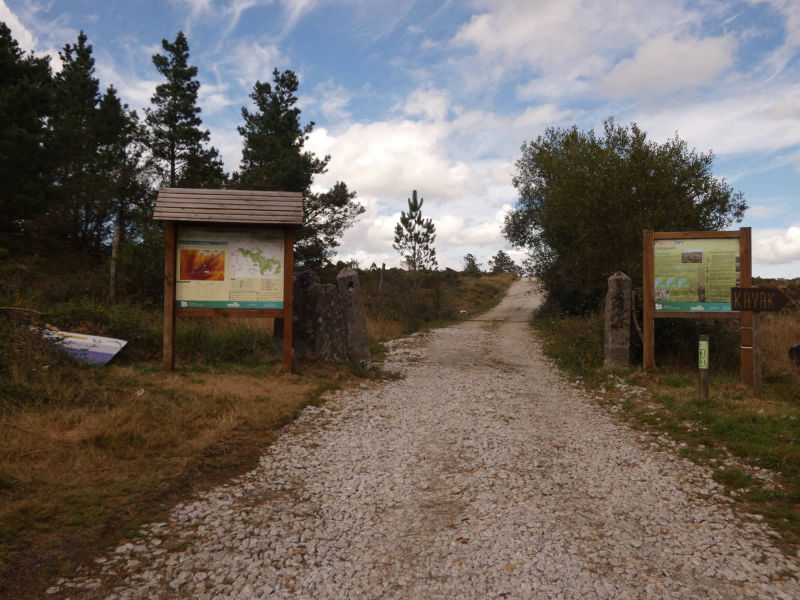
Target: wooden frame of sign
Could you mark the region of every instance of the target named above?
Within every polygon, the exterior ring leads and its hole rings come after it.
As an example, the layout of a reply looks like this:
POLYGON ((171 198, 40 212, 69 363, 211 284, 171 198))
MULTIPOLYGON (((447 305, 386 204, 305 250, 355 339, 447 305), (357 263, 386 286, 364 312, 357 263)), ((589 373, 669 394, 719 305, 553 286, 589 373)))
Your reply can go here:
POLYGON ((173 371, 175 366, 175 327, 177 317, 202 318, 253 317, 264 318, 282 318, 284 322, 283 353, 283 369, 290 372, 292 353, 292 291, 294 254, 293 250, 295 230, 302 224, 303 201, 301 193, 289 192, 189 189, 185 188, 163 188, 159 192, 153 219, 165 222, 163 371, 173 371), (176 295, 178 279, 178 242, 180 229, 200 226, 205 230, 222 234, 245 235, 268 232, 277 239, 283 236, 282 302, 211 302, 203 303, 179 302, 176 295))
POLYGON ((651 230, 643 230, 643 369, 655 367, 654 332, 654 318, 716 318, 739 319, 740 337, 740 370, 742 380, 756 389, 760 389, 760 363, 758 321, 753 312, 745 311, 718 310, 714 311, 695 310, 685 311, 676 310, 664 312, 656 310, 655 261, 655 245, 658 240, 676 240, 685 241, 696 240, 701 244, 702 240, 725 239, 738 239, 739 256, 738 267, 738 286, 730 286, 748 288, 752 286, 751 229, 745 226, 737 231, 674 232, 655 232, 651 230))

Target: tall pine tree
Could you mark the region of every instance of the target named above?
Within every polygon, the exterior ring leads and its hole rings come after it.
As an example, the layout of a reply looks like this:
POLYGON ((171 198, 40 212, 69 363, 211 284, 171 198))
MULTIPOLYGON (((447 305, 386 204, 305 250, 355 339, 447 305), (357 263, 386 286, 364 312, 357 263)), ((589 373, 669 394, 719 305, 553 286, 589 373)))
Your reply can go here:
POLYGON ((436 252, 433 246, 435 239, 435 226, 430 218, 424 220, 421 209, 425 199, 417 198, 417 191, 413 189, 412 198, 408 199, 408 213, 402 210, 400 221, 396 226, 393 247, 401 256, 412 276, 415 287, 416 285, 418 272, 430 270, 437 266, 436 252))
POLYGON ((46 191, 49 185, 50 160, 45 142, 46 122, 52 110, 52 92, 50 68, 47 60, 24 55, 5 23, 0 22, 0 234, 25 231, 31 218, 47 209, 46 191))
POLYGON ((209 130, 201 130, 202 121, 199 116, 201 109, 197 106, 198 92, 200 84, 197 80, 197 67, 189 65, 189 46, 184 33, 179 31, 174 42, 162 41, 163 53, 152 56, 153 64, 167 82, 158 85, 151 99, 152 107, 146 111, 146 121, 150 134, 150 149, 164 184, 173 187, 202 187, 215 188, 222 187, 226 179, 217 149, 204 147, 210 138, 209 130))
POLYGON ((105 131, 101 121, 99 81, 94 75, 95 68, 91 45, 87 43, 87 36, 81 31, 75 44, 66 44, 59 54, 63 67, 54 79, 56 107, 50 123, 48 147, 55 156, 53 200, 48 218, 43 224, 44 229, 66 241, 75 248, 98 252, 108 236, 110 201, 107 178, 102 174, 100 147, 109 141, 102 138, 110 131, 105 131))
POLYGON ((233 186, 242 189, 289 191, 300 192, 304 195, 303 225, 296 237, 295 257, 299 266, 316 269, 329 261, 342 234, 364 210, 344 182, 337 182, 329 191, 317 194, 310 191, 314 176, 325 172, 330 157, 319 158, 303 148, 314 126, 313 122, 301 125, 296 93, 299 86, 298 77, 290 70, 280 73, 276 68, 273 73, 273 84, 256 82, 251 97, 257 110, 252 112, 242 107, 243 124, 238 130, 244 141, 240 169, 232 178, 233 186))

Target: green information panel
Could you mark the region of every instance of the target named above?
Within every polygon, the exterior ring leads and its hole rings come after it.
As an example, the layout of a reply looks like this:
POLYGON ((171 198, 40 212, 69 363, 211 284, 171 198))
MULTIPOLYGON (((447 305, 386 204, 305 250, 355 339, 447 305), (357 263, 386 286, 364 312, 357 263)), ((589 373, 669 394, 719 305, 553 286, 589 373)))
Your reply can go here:
POLYGON ((696 312, 731 312, 731 288, 738 287, 740 273, 739 238, 716 238, 712 239, 659 239, 654 241, 654 270, 655 312, 681 311, 696 312))
POLYGON ((283 309, 283 276, 284 242, 283 232, 279 230, 235 230, 220 228, 188 227, 180 226, 177 235, 177 265, 176 305, 185 308, 224 308, 283 309))

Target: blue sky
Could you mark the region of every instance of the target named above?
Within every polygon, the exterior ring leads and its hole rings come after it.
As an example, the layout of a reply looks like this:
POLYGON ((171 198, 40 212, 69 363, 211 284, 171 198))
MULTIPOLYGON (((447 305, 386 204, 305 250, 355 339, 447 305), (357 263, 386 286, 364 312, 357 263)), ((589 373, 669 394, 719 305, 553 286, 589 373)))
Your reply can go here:
POLYGON ((341 179, 356 192, 368 211, 345 236, 339 254, 344 259, 400 265, 392 246, 392 231, 414 188, 425 200, 422 213, 435 219, 440 266, 460 267, 465 253, 473 253, 483 265, 499 249, 511 250, 500 234, 503 216, 517 198, 511 180, 522 141, 534 139, 549 126, 599 128, 609 115, 624 124, 636 122, 657 142, 678 134, 690 147, 716 153, 715 172, 742 192, 751 207, 741 225, 753 227, 755 275, 800 277, 800 0, 700 0, 693 2, 653 0, 481 0, 469 1, 357 0, 48 0, 0 0, 0 15, 24 50, 52 56, 57 69, 57 52, 83 29, 92 43, 102 86, 115 85, 124 100, 141 114, 160 79, 150 60, 165 37, 171 41, 181 29, 188 36, 191 63, 199 68, 201 115, 229 171, 237 168, 242 141, 236 130, 255 80, 270 80, 272 69, 291 69, 299 75, 303 119, 317 123, 307 148, 332 157, 327 174, 316 179, 321 188, 341 179))

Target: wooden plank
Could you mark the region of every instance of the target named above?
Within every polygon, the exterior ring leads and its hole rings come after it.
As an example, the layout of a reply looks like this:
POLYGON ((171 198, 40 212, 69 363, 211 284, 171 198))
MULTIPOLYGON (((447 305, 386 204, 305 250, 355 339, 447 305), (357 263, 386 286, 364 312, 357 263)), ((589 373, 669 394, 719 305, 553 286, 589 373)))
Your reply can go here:
POLYGON ((294 244, 294 230, 288 227, 284 229, 284 321, 283 370, 286 372, 291 372, 292 364, 292 332, 293 288, 294 254, 293 250, 294 244))
POLYGON ((284 192, 241 190, 216 190, 173 188, 164 188, 159 192, 153 217, 157 220, 230 223, 237 222, 252 222, 264 224, 301 224, 303 215, 303 198, 300 192, 284 192))
POLYGON ((247 222, 266 224, 282 224, 299 225, 302 218, 301 216, 291 216, 264 214, 256 214, 248 213, 224 215, 218 214, 213 214, 197 213, 190 215, 184 212, 179 212, 164 213, 160 214, 156 220, 190 222, 204 222, 211 223, 215 222, 226 223, 249 223, 247 222))
POLYGON ((165 227, 165 243, 164 266, 165 275, 164 284, 164 309, 163 332, 163 370, 169 372, 174 371, 175 357, 175 325, 176 321, 175 308, 176 273, 176 226, 174 222, 166 222, 165 227))
POLYGON ((654 317, 659 319, 672 318, 706 319, 739 319, 741 313, 737 312, 719 312, 687 311, 656 311, 654 317))
POLYGON ((654 232, 654 239, 660 240, 663 239, 702 239, 725 238, 736 238, 740 237, 740 231, 713 231, 691 232, 654 232))
POLYGON ((643 368, 646 369, 655 367, 654 346, 654 319, 655 305, 654 270, 654 230, 643 230, 643 237, 643 360, 643 368))
MULTIPOLYGON (((754 357, 752 344, 755 340, 751 336, 747 340, 751 344, 745 344, 745 338, 752 335, 753 321, 753 313, 749 311, 741 311, 740 316, 740 374, 742 381, 752 386, 754 373, 754 357)), ((750 227, 740 228, 740 276, 739 287, 752 287, 751 252, 751 231, 750 227)))
POLYGON ((183 318, 234 318, 238 317, 257 318, 277 318, 283 316, 283 309, 246 309, 224 308, 185 308, 177 307, 176 312, 177 316, 183 318))
POLYGON ((302 196, 302 192, 297 192, 278 190, 241 190, 201 188, 161 188, 158 195, 187 196, 196 196, 200 195, 215 196, 213 195, 228 196, 261 197, 295 197, 302 196))
POLYGON ((753 315, 753 327, 752 332, 753 336, 753 373, 752 380, 753 391, 755 395, 760 395, 762 387, 761 348, 760 338, 761 340, 760 328, 761 316, 757 313, 753 315))

